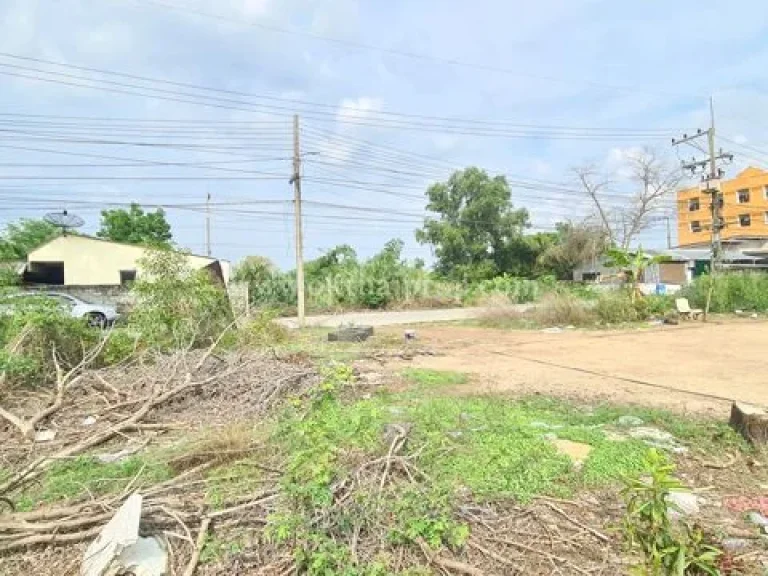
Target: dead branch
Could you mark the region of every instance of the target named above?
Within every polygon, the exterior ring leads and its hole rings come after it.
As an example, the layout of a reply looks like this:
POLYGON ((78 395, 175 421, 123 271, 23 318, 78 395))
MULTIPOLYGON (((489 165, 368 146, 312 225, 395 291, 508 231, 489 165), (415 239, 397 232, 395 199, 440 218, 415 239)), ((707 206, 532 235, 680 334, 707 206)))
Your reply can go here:
POLYGON ((433 564, 445 570, 450 570, 471 576, 485 576, 485 573, 479 569, 459 561, 443 558, 442 558, 436 553, 431 552, 429 548, 422 538, 418 538, 416 541, 427 559, 429 563, 433 564))
POLYGON ((204 518, 201 522, 194 550, 183 574, 183 576, 193 576, 196 570, 200 555, 205 545, 209 527, 211 522, 211 518, 204 518))
POLYGON ((544 502, 544 504, 562 517, 576 526, 588 532, 600 540, 606 543, 610 543, 610 538, 597 530, 582 523, 576 520, 567 514, 557 506, 550 502, 544 502))
POLYGON ((391 467, 393 455, 404 445, 407 435, 407 431, 403 426, 395 425, 397 432, 391 443, 386 459, 384 470, 382 474, 379 486, 379 494, 383 491, 391 467))
POLYGON ((516 569, 516 572, 519 572, 516 565, 513 561, 490 550, 471 539, 467 541, 467 545, 477 550, 483 554, 496 561, 504 565, 512 567, 516 569))
POLYGON ((139 423, 147 414, 170 399, 190 388, 198 386, 203 386, 212 382, 226 377, 243 368, 246 364, 237 364, 236 366, 220 373, 199 381, 192 381, 192 374, 188 373, 182 383, 163 393, 149 398, 132 416, 113 426, 96 433, 74 444, 68 446, 51 456, 44 456, 34 461, 9 478, 0 485, 0 495, 5 494, 38 477, 47 466, 53 461, 74 456, 99 445, 139 423))
POLYGON ((34 435, 35 429, 39 423, 45 420, 58 411, 64 404, 66 392, 82 377, 82 373, 91 365, 101 352, 112 333, 108 331, 98 344, 85 353, 80 361, 65 373, 59 361, 57 350, 54 345, 52 352, 52 357, 55 368, 56 378, 56 392, 51 404, 28 419, 15 415, 0 406, 0 416, 17 428, 25 439, 29 439, 34 435))
POLYGON ((561 563, 569 566, 580 573, 586 576, 590 576, 590 573, 572 563, 567 559, 555 555, 509 539, 491 537, 489 540, 521 549, 541 556, 549 560, 561 563))
POLYGON ((15 540, 0 543, 0 553, 15 550, 23 549, 34 546, 45 544, 57 544, 74 543, 79 542, 96 537, 102 530, 103 526, 98 526, 84 531, 61 534, 56 533, 35 535, 23 537, 15 540))

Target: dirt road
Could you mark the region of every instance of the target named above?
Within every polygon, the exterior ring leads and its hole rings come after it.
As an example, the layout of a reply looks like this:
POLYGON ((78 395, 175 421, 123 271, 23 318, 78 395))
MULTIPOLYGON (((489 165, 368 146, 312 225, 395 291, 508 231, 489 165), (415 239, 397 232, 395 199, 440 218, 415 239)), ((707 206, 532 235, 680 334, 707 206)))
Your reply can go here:
POLYGON ((413 362, 416 367, 462 371, 474 376, 470 385, 456 389, 456 393, 471 392, 528 394, 538 393, 663 407, 685 412, 715 412, 721 415, 729 409, 731 399, 768 405, 768 323, 760 321, 740 321, 722 324, 687 323, 677 327, 663 326, 641 330, 621 331, 586 331, 568 330, 558 333, 535 331, 512 331, 458 327, 423 327, 418 331, 421 342, 445 355, 417 358, 413 362))
MULTIPOLYGON (((480 317, 486 312, 487 308, 469 308, 436 309, 422 310, 384 311, 368 312, 364 311, 335 314, 310 316, 306 317, 306 325, 312 327, 327 327, 332 328, 348 324, 377 326, 406 325, 435 322, 448 322, 472 319, 480 317)), ((298 318, 280 318, 278 322, 289 328, 298 328, 298 318)), ((515 307, 521 312, 531 308, 529 303, 515 307)))

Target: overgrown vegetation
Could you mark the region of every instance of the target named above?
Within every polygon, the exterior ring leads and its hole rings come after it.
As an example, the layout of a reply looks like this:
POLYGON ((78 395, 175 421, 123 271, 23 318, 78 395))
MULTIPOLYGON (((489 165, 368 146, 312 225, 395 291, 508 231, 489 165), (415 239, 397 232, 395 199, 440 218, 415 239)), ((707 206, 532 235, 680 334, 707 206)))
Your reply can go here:
MULTIPOLYGON (((410 262, 402 258, 403 244, 401 240, 390 240, 380 252, 366 260, 359 260, 354 250, 346 245, 337 246, 322 256, 305 264, 305 278, 308 309, 316 311, 328 311, 345 308, 365 308, 376 309, 392 307, 422 307, 454 305, 460 305, 461 288, 457 285, 442 281, 424 269, 424 263, 419 261, 410 262)), ((257 308, 271 308, 291 312, 296 307, 296 285, 295 272, 280 273, 266 258, 250 257, 235 269, 234 279, 248 284, 251 305, 257 308)))
POLYGON ((663 454, 653 449, 648 452, 642 477, 631 477, 626 479, 623 494, 626 506, 626 512, 622 526, 625 539, 630 549, 640 551, 643 561, 635 573, 647 576, 676 576, 719 575, 718 559, 723 553, 707 539, 700 528, 683 521, 675 525, 670 518, 670 509, 680 511, 669 499, 672 492, 685 490, 680 481, 673 476, 674 467, 663 454))
MULTIPOLYGON (((733 313, 737 310, 756 312, 768 312, 768 274, 760 272, 731 272, 715 276, 710 307, 711 312, 726 313, 733 313)), ((707 301, 707 296, 713 281, 712 276, 704 275, 695 279, 692 284, 684 289, 682 295, 689 299, 691 306, 703 309, 707 301)))
POLYGON ((68 370, 80 363, 89 349, 97 345, 101 335, 98 330, 90 329, 86 320, 72 318, 49 299, 35 297, 11 298, 7 295, 0 297, 0 306, 4 311, 0 317, 0 371, 6 384, 11 385, 21 384, 38 385, 46 383, 55 377, 57 362, 61 369, 68 370))
POLYGON ((192 270, 183 253, 167 250, 156 250, 149 253, 139 263, 143 273, 133 286, 136 302, 129 319, 128 328, 137 332, 147 345, 162 349, 191 347, 209 344, 233 321, 226 293, 221 286, 216 285, 206 270, 192 270))

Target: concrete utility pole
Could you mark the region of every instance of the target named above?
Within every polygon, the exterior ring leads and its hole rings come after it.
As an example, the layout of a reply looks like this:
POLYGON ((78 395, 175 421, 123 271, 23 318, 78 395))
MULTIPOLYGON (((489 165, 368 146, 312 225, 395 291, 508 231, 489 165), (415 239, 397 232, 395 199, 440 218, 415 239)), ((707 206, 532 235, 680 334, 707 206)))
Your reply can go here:
POLYGON ((673 146, 691 142, 706 135, 708 144, 707 159, 697 161, 694 157, 691 162, 683 162, 681 167, 695 175, 698 171, 702 171, 702 181, 701 186, 703 191, 710 195, 710 210, 712 218, 711 225, 711 274, 714 275, 722 266, 722 252, 721 231, 725 226, 722 216, 722 196, 720 192, 720 180, 725 172, 717 166, 718 160, 733 161, 733 154, 715 151, 715 119, 713 99, 710 97, 710 127, 705 132, 699 129, 697 133, 691 136, 684 134, 682 138, 672 140, 673 146))
POLYGON ((666 224, 667 246, 668 249, 672 248, 672 239, 671 226, 670 217, 666 216, 668 217, 665 217, 666 224))
POLYGON ((299 115, 294 115, 293 130, 293 142, 294 146, 293 165, 293 174, 291 181, 294 187, 295 240, 296 252, 297 307, 298 319, 299 326, 303 328, 305 321, 305 293, 303 259, 303 243, 301 185, 301 161, 300 140, 299 119, 299 115))
POLYGON ((206 218, 205 239, 206 255, 210 257, 212 253, 211 246, 211 209, 210 205, 211 197, 210 191, 208 190, 206 200, 206 218))
MULTIPOLYGON (((681 140, 672 139, 673 146, 691 142, 706 135, 708 145, 707 150, 708 158, 698 161, 694 157, 690 163, 682 162, 682 169, 690 170, 693 175, 698 171, 702 172, 701 190, 710 195, 711 231, 711 261, 710 270, 711 280, 708 292, 704 314, 704 320, 708 317, 712 295, 714 288, 716 275, 722 267, 722 246, 721 231, 725 226, 722 211, 724 200, 721 190, 720 181, 725 171, 717 166, 718 160, 733 161, 733 154, 715 151, 715 119, 713 98, 710 98, 710 128, 703 132, 700 128, 695 135, 689 136, 684 134, 681 140)), ((694 146, 699 150, 701 150, 698 146, 694 146)))

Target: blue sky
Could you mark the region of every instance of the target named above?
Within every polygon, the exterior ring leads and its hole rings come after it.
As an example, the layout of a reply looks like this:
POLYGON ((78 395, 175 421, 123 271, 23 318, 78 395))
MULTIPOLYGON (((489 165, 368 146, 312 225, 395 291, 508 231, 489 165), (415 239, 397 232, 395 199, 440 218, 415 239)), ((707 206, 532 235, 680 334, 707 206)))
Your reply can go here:
MULTIPOLYGON (((97 229, 100 208, 135 201, 145 204, 195 204, 167 209, 178 244, 200 253, 204 248, 204 219, 199 206, 209 192, 213 199, 213 254, 235 261, 248 254, 264 254, 284 268, 293 263, 290 114, 301 111, 303 131, 306 256, 310 258, 339 243, 351 243, 363 257, 374 253, 392 236, 405 239, 407 257, 429 257, 429 249, 416 243, 412 234, 425 203, 420 197, 430 182, 447 177, 452 169, 474 164, 542 187, 512 185, 514 204, 529 208, 535 229, 549 229, 556 221, 586 216, 589 205, 575 190, 572 167, 594 162, 611 175, 615 194, 632 192, 622 169, 622 158, 647 145, 677 163, 669 136, 707 126, 709 94, 715 97, 720 145, 738 154, 729 176, 745 165, 768 161, 768 7, 762 2, 648 2, 569 1, 509 2, 310 0, 0 0, 4 32, 0 40, 0 217, 1 223, 66 207, 86 218, 86 232, 97 229), (73 69, 73 65, 180 83, 161 84, 73 69), (177 100, 200 100, 200 92, 180 84, 209 87, 230 92, 206 92, 208 106, 177 100), (434 117, 475 119, 460 129, 434 117), (364 207, 355 211, 316 205, 312 202, 364 207), (85 88, 71 84, 106 85, 113 91, 85 88), (67 66, 22 60, 11 56, 31 57, 67 66), (477 134, 491 129, 502 134, 477 134)), ((665 244, 664 226, 646 232, 641 239, 647 248, 665 244)))

